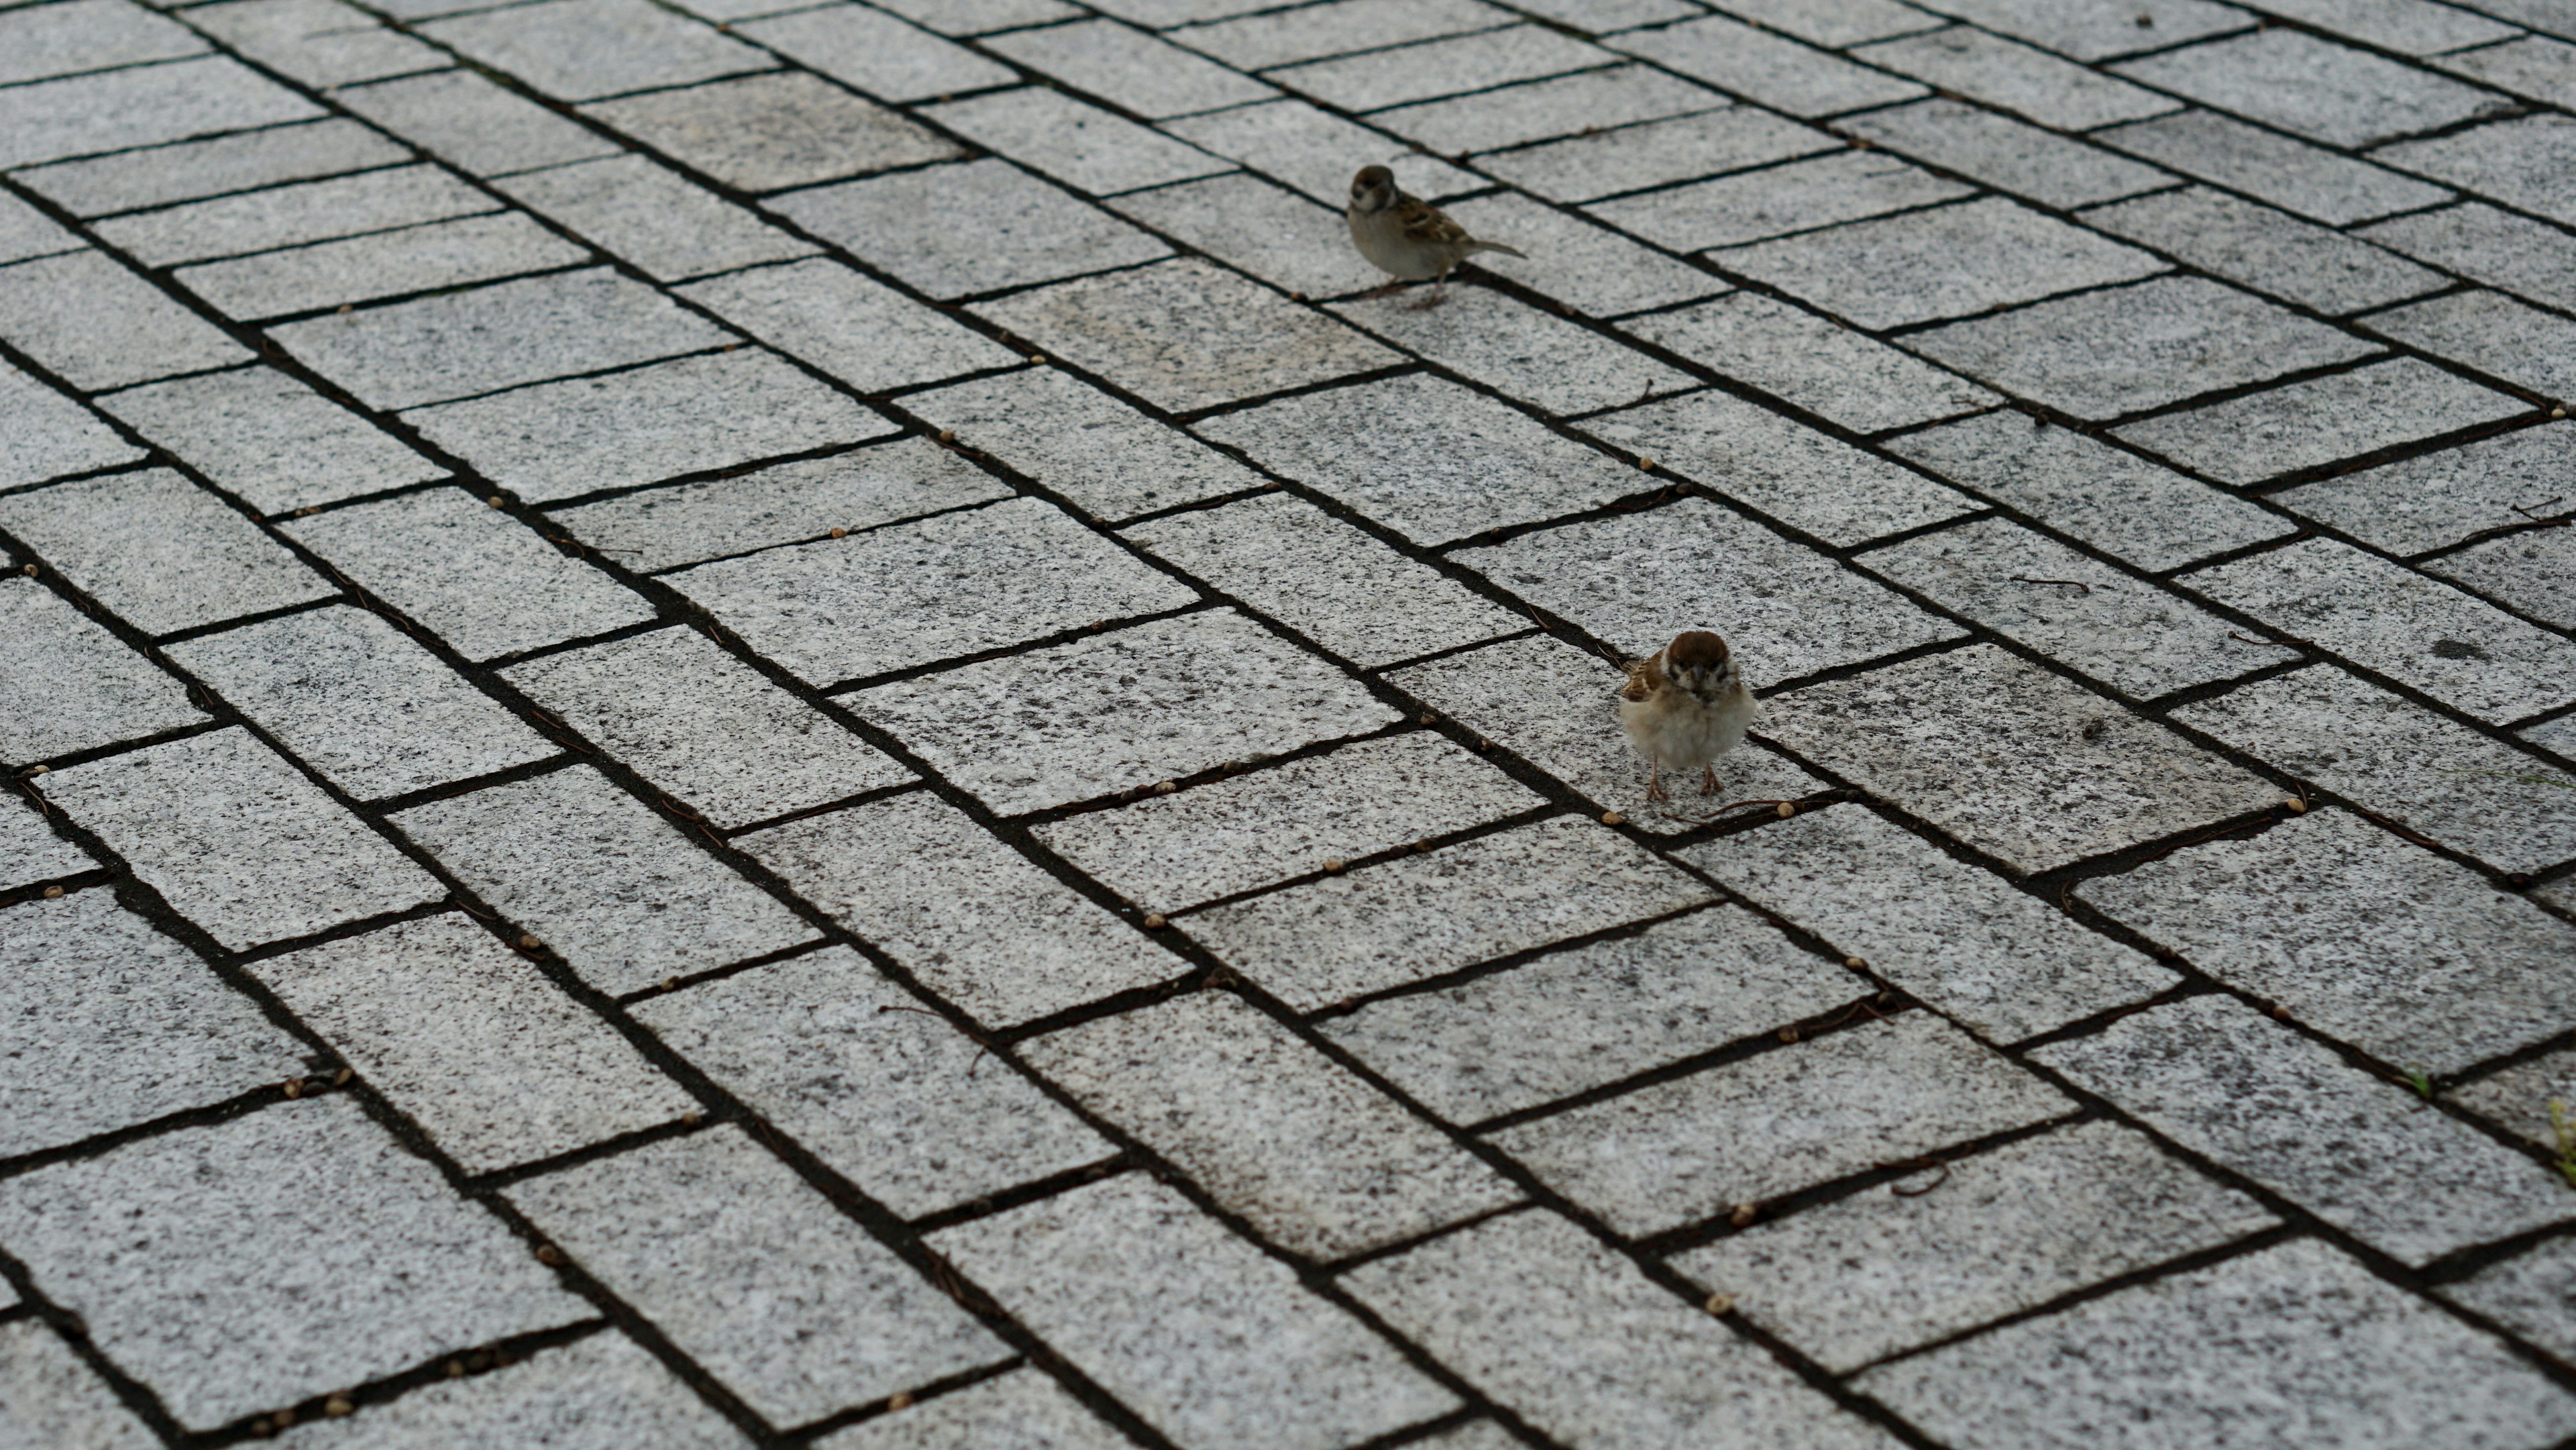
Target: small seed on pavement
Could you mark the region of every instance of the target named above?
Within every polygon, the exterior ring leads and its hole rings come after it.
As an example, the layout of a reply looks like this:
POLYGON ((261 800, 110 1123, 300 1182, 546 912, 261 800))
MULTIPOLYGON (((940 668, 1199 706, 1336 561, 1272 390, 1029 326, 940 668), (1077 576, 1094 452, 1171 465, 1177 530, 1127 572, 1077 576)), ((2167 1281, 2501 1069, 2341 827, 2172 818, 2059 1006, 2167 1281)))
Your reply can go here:
POLYGON ((1850 956, 1845 959, 1844 965, 1850 970, 1866 970, 1868 964, 1865 959, 1858 956, 1850 956))
POLYGON ((56 899, 64 896, 64 888, 59 885, 51 885, 44 888, 43 895, 46 899, 56 899))
POLYGON ((523 935, 518 940, 519 947, 528 950, 536 950, 542 947, 543 943, 539 938, 533 935, 523 935))
POLYGON ((1797 811, 1794 803, 1784 801, 1777 806, 1777 815, 1784 819, 1793 817, 1797 811))
POLYGON ((1144 916, 1142 924, 1147 930, 1159 930, 1167 925, 1166 918, 1157 912, 1144 916))
POLYGON ((1706 1312, 1712 1315, 1721 1316, 1731 1311, 1735 1302, 1734 1296, 1722 1293, 1714 1293, 1709 1296, 1704 1305, 1706 1312))
POLYGON ((888 1397, 886 1407, 889 1412, 897 1412, 910 1408, 913 1403, 913 1396, 908 1392, 898 1392, 888 1397))
POLYGON ((334 1418, 344 1417, 352 1413, 354 1409, 353 1403, 344 1396, 335 1395, 326 1400, 323 1411, 326 1416, 334 1418))
POLYGON ((1176 792, 1177 786, 1175 782, 1167 780, 1157 783, 1153 790, 1159 795, 1168 795, 1176 792))
POLYGON ((1747 1226, 1753 1222, 1757 1213, 1756 1206, 1750 1202, 1737 1205, 1730 1216, 1730 1225, 1739 1229, 1747 1226))
POLYGON ((1604 812, 1601 818, 1603 824, 1610 826, 1617 826, 1623 823, 1624 817, 1620 812, 1614 811, 1604 812))
POLYGON ((539 1262, 548 1266, 561 1266, 566 1260, 560 1248, 550 1243, 538 1246, 534 1253, 539 1262))

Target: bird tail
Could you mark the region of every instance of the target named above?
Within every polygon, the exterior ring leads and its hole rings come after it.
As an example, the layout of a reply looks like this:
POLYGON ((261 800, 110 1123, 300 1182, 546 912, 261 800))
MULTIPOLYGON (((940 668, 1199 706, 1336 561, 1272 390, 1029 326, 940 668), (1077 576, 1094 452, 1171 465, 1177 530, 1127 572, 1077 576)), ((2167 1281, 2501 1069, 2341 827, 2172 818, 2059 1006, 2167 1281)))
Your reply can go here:
POLYGON ((1472 250, 1498 252, 1518 258, 1527 259, 1526 254, 1511 246, 1494 242, 1478 240, 1472 250))

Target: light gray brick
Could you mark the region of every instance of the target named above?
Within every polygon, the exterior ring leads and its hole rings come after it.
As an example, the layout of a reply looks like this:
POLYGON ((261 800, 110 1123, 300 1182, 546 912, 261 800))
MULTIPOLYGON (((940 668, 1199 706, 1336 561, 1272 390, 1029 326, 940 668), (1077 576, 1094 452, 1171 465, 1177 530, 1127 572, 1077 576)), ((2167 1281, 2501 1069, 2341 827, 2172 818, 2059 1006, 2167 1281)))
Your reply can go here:
POLYGON ((2482 544, 2428 564, 2428 571, 2486 595, 2527 616, 2564 629, 2576 629, 2576 571, 2576 545, 2563 526, 2520 533, 2482 544))
POLYGON ((1226 161, 1085 103, 1043 87, 1027 87, 924 109, 922 115, 942 126, 1090 195, 1105 195, 1231 170, 1226 161))
POLYGON ((2119 430, 2119 437, 2225 482, 2251 485, 2288 473, 2317 469, 2359 456, 2524 413, 2529 405, 2416 359, 2400 358, 2133 424, 2119 430))
POLYGON ((1709 17, 1614 39, 1616 48, 1793 116, 1814 118, 1923 96, 1924 87, 1722 17, 1709 17))
POLYGON ((582 113, 644 142, 649 147, 729 187, 756 193, 812 184, 863 173, 953 158, 962 154, 956 144, 899 115, 807 73, 768 73, 678 91, 664 91, 583 106, 582 113))
POLYGON ((2576 322, 2531 308, 2498 293, 2470 289, 2375 314, 2364 320, 2369 328, 2434 355, 2466 365, 2547 398, 2576 398, 2576 322))
POLYGON ((289 376, 265 365, 132 388, 100 399, 101 407, 188 462, 217 486, 272 514, 445 477, 447 471, 289 376))
POLYGON ((2522 97, 2565 107, 2576 102, 2576 48, 2562 41, 2526 35, 2506 43, 2435 57, 2432 63, 2455 74, 2522 97))
POLYGON ((1726 96, 1645 66, 1625 64, 1390 110, 1371 118, 1374 123, 1413 139, 1440 155, 1492 152, 1558 137, 1592 133, 1670 117, 1729 108, 1726 96))
POLYGON ((817 258, 781 266, 757 268, 680 288, 682 294, 791 355, 811 363, 865 393, 877 393, 1016 363, 1017 356, 997 343, 835 261, 817 258))
POLYGON ((341 89, 333 97, 353 111, 471 174, 488 178, 550 165, 617 155, 617 143, 508 90, 474 70, 462 68, 341 89))
POLYGON ((2576 259, 2564 246, 2565 234, 2544 224, 2475 202, 2393 219, 2357 234, 2431 265, 2560 310, 2576 310, 2576 259))
POLYGON ((2449 134, 2439 138, 2390 147, 2376 153, 2391 165, 2432 176, 2491 199, 2565 223, 2576 224, 2576 185, 2569 182, 2571 167, 2576 167, 2576 119, 2541 113, 2449 134))
POLYGON ((952 93, 1015 83, 1018 76, 1007 67, 862 4, 833 4, 736 25, 736 32, 830 77, 889 102, 921 101, 952 93))
MULTIPOLYGON (((319 107, 228 57, 205 57, 0 88, 0 169, 13 169, 41 162, 117 151, 323 115, 319 107)), ((41 21, 51 18, 41 11, 23 9, 14 13, 41 21)))
POLYGON ((1545 259, 1544 271, 1518 268, 1514 281, 1595 317, 1607 317, 1728 292, 1729 284, 1715 275, 1653 251, 1603 227, 1517 194, 1502 193, 1457 204, 1448 210, 1471 234, 1510 237, 1523 251, 1545 259))
POLYGON ((157 635, 328 597, 336 588, 218 499, 170 470, 155 469, 63 484, 0 499, 0 526, 4 526, 96 601, 146 633, 157 635))
POLYGON ((559 516, 576 534, 629 569, 649 573, 711 558, 822 538, 835 528, 852 531, 1010 496, 1008 486, 953 454, 919 438, 693 483, 633 493, 562 511, 559 516))
MULTIPOLYGON (((596 245, 631 262, 656 280, 667 282, 810 255, 817 249, 681 178, 678 174, 638 155, 624 155, 513 175, 495 183, 513 199, 585 236, 596 245)), ((575 5, 585 0, 555 0, 575 5)))
POLYGON ((2203 0, 2159 0, 2150 13, 2125 0, 1939 0, 1938 10, 2085 62, 2100 60, 2138 50, 2167 47, 2217 32, 2246 28, 2254 22, 2245 12, 2203 0), (2153 26, 2139 26, 2137 16, 2151 13, 2153 26))
POLYGON ((298 1450, 444 1450, 462 1444, 536 1443, 563 1450, 611 1450, 646 1442, 676 1450, 743 1450, 750 1442, 652 1356, 612 1327, 565 1345, 541 1349, 514 1364, 469 1379, 420 1385, 391 1403, 362 1405, 350 1419, 305 1419, 275 1438, 278 1445, 298 1450))
POLYGON ((2211 41, 2112 67, 2114 73, 2337 147, 2361 147, 2394 137, 2442 128, 2483 112, 2502 101, 2499 96, 2295 29, 2271 26, 2249 34, 2211 41))
POLYGON ((590 261, 591 254, 515 212, 465 218, 187 267, 176 274, 179 282, 230 316, 252 320, 405 294, 434 291, 590 261))
POLYGON ((885 8, 946 35, 968 35, 1024 25, 1074 18, 1082 12, 1058 0, 890 0, 885 8))
MULTIPOLYGON (((1696 386, 1699 380, 1596 332, 1483 287, 1460 287, 1439 310, 1423 309, 1419 300, 1375 299, 1332 307, 1334 314, 1430 361, 1543 410, 1562 415, 1582 414, 1696 386)), ((1498 259, 1490 270, 1503 273, 1520 269, 1498 259)))
POLYGON ((1164 427, 1112 397, 1054 368, 1037 368, 975 380, 908 396, 903 406, 932 425, 956 433, 959 444, 993 458, 1101 517, 1118 518, 1264 485, 1260 475, 1182 432, 1164 427))
MULTIPOLYGON (((1827 318, 1754 292, 1736 292, 1701 306, 1636 318, 1627 331, 1862 434, 1914 425, 2001 403, 1993 393, 1827 318)), ((1859 513, 1885 516, 1943 495, 1917 480, 1837 445, 1831 450, 1871 477, 1868 493, 1895 484, 1886 507, 1860 506, 1859 513)), ((1847 532, 1852 521, 1844 518, 1833 525, 1802 519, 1785 498, 1769 510, 1826 536, 1847 532)), ((1712 397, 1707 404, 1659 405, 1653 411, 1736 411, 1732 400, 1712 397)), ((1812 478, 1805 483, 1830 498, 1835 492, 1860 493, 1860 489, 1838 489, 1830 478, 1812 478)), ((1785 435, 1778 421, 1752 425, 1775 439, 1785 435)), ((1667 463, 1668 447, 1632 449, 1667 463)), ((1618 416, 1594 421, 1606 427, 1618 416)))
POLYGON ((2282 0, 2275 12, 2375 47, 2408 55, 2425 56, 2505 39, 2520 33, 2513 27, 2464 10, 2422 0, 2354 0, 2331 4, 2316 0, 2282 0))
POLYGON ((2552 1239, 2520 1255, 2489 1266, 2471 1278, 2443 1289, 2442 1296, 2491 1318, 2563 1359, 2576 1354, 2576 1323, 2571 1323, 2568 1307, 2571 1293, 2576 1291, 2576 1264, 2570 1264, 2570 1240, 2552 1239))
POLYGON ((1166 122, 1161 129, 1201 149, 1258 171, 1338 211, 1345 205, 1353 171, 1350 158, 1376 155, 1404 162, 1399 179, 1406 190, 1435 199, 1482 189, 1489 184, 1481 177, 1426 156, 1400 155, 1397 142, 1302 100, 1282 100, 1166 122))
POLYGON ((0 335, 76 389, 106 389, 250 360, 250 352, 211 324, 99 252, 86 249, 0 266, 0 335))
POLYGON ((79 237, 52 221, 34 207, 13 196, 0 196, 0 264, 76 250, 85 245, 79 237))
POLYGON ((1732 246, 1966 196, 1971 189, 1882 154, 1847 149, 1811 159, 1593 205, 1586 210, 1606 222, 1676 251, 1732 246))
MULTIPOLYGON (((1349 243, 1346 223, 1338 213, 1248 172, 1232 172, 1206 179, 1128 193, 1112 203, 1119 212, 1283 290, 1316 296, 1338 295, 1386 280, 1349 243)), ((1140 237, 1134 248, 1141 260, 1162 254, 1163 248, 1140 237)), ((957 267, 960 272, 980 276, 988 271, 988 264, 957 267)))
POLYGON ((815 1442, 819 1450, 939 1450, 961 1444, 996 1443, 1026 1445, 1035 1450, 1125 1450, 1133 1443, 1103 1422, 1040 1370, 1023 1367, 854 1426, 815 1442))
POLYGON ((2443 277, 2352 237, 2202 186, 2087 211, 2080 220, 2119 236, 2172 253, 2188 263, 2266 293, 2331 314, 2348 313, 2432 291, 2446 285, 2443 277))
POLYGON ((1728 251, 1719 257, 1720 264, 1799 296, 1866 328, 1879 329, 1980 312, 2054 293, 2127 281, 2165 270, 2162 261, 2000 198, 1989 198, 1840 227, 1728 251))
POLYGON ((2198 108, 2168 116, 2096 132, 2093 139, 2199 179, 2244 192, 2332 227, 2436 204, 2452 195, 2444 188, 2198 108))
MULTIPOLYGON (((1709 93, 1715 107, 1695 114, 1574 136, 1560 141, 1518 148, 1479 158, 1479 168, 1536 194, 1563 202, 1580 202, 1836 148, 1839 141, 1827 133, 1709 93)), ((1641 199, 1619 215, 1657 215, 1650 200, 1641 199)), ((1667 240, 1639 227, 1629 227, 1652 240, 1667 240)), ((1473 97, 1453 103, 1463 107, 1483 98, 1473 97)), ((1403 113, 1397 112, 1384 119, 1396 125, 1403 113)))
POLYGON ((1518 25, 1271 71, 1270 79, 1347 111, 1368 111, 1613 63, 1618 57, 1541 25, 1518 25))
POLYGON ((1135 29, 1106 19, 1009 33, 985 43, 991 51, 1150 120, 1277 98, 1278 90, 1135 29))
POLYGON ((187 21, 246 57, 307 85, 324 88, 437 69, 453 64, 449 55, 378 23, 374 16, 334 0, 233 0, 220 4, 193 7, 187 21))
POLYGON ((2516 510, 2543 506, 2560 488, 2562 462, 2576 427, 2547 424, 2283 491, 2272 496, 2274 502, 2392 552, 2411 555, 2458 542, 2488 529, 2530 523, 2532 515, 2516 510))
MULTIPOLYGON (((1169 254, 1169 247, 1054 186, 994 157, 957 166, 933 167, 795 193, 772 201, 771 209, 924 292, 943 298, 985 293, 1151 261, 1169 254), (985 240, 968 254, 954 245, 961 230, 972 230, 985 240)), ((1148 208, 1175 189, 1155 189, 1123 200, 1148 208)))
POLYGON ((20 804, 0 807, 0 889, 36 884, 54 878, 75 876, 96 869, 97 864, 72 843, 53 834, 47 815, 40 814, 31 800, 20 804))
POLYGON ((539 4, 466 15, 421 25, 423 34, 495 70, 516 75, 538 90, 572 102, 654 88, 678 86, 775 64, 766 54, 642 0, 548 0, 539 4))
POLYGON ((1473 0, 1340 0, 1334 3, 1213 21, 1176 29, 1167 38, 1238 68, 1256 70, 1337 54, 1396 45, 1512 23, 1514 16, 1473 0))
POLYGON ((0 85, 195 55, 209 49, 204 40, 177 24, 141 6, 116 0, 76 0, 72 3, 16 9, 0 20, 0 53, 8 57, 0 66, 0 85))
MULTIPOLYGON (((2558 1131, 2549 1109, 2553 1102, 2565 1107, 2576 1100, 2576 1051, 2561 1046, 2443 1092, 2441 1096, 2535 1146, 2557 1152, 2558 1131)), ((2535 899, 2546 899, 2545 892, 2533 892, 2535 899)), ((2567 1120, 2566 1111, 2560 1112, 2559 1120, 2567 1120)))
POLYGON ((194 724, 207 718, 187 700, 182 685, 70 604, 32 580, 0 577, 0 724, 0 759, 23 764, 194 724))
POLYGON ((79 1445, 89 1450, 148 1450, 161 1442, 41 1319, 23 1318, 0 1326, 0 1434, 13 1443, 31 1447, 79 1445))
POLYGON ((1890 0, 1729 0, 1724 8, 1730 13, 1819 46, 1838 49, 1868 41, 1933 29, 1943 22, 1925 11, 1890 0))
POLYGON ((108 425, 74 401, 5 362, 0 362, 0 487, 12 487, 141 460, 144 451, 122 442, 108 425))
POLYGON ((1852 53, 1858 59, 1915 78, 1945 91, 1988 103, 2059 131, 2081 131, 2119 122, 2143 119, 2178 109, 2181 103, 2035 49, 1965 25, 1857 47, 1852 53))
POLYGON ((2170 175, 2052 132, 1949 99, 1937 98, 1850 118, 1840 129, 1919 160, 2059 208, 2111 200, 2170 183, 2170 175))

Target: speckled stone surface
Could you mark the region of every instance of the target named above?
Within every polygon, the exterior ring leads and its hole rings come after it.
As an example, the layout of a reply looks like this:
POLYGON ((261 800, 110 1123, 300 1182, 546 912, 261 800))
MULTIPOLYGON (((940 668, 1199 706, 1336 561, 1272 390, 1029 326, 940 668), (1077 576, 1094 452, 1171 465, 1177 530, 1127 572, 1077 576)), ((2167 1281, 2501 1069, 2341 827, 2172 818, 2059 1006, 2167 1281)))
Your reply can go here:
POLYGON ((1018 1369, 890 1415, 847 1428, 816 1443, 827 1450, 936 1450, 956 1444, 986 1441, 1027 1444, 1043 1450, 1122 1450, 1132 1442, 1097 1418, 1047 1376, 1035 1369, 1018 1369))
POLYGON ((0 702, 0 759, 28 763, 193 724, 207 717, 187 699, 184 687, 67 601, 22 577, 0 580, 0 702))
POLYGON ((266 512, 276 513, 445 477, 444 469, 308 389, 268 368, 259 367, 208 374, 121 391, 101 400, 107 411, 203 472, 210 481, 266 512))
POLYGON ((462 1442, 524 1439, 572 1450, 610 1450, 646 1438, 677 1450, 736 1450, 750 1442, 646 1352, 612 1328, 562 1346, 540 1350, 518 1364, 461 1381, 431 1384, 393 1404, 368 1406, 349 1419, 304 1420, 276 1439, 299 1450, 340 1450, 363 1444, 381 1450, 436 1450, 462 1442))
POLYGON ((73 583, 148 634, 162 634, 328 597, 334 588, 221 500, 169 469, 151 469, 0 497, 0 526, 24 540, 73 583))
POLYGON ((918 438, 703 481, 635 492, 556 512, 583 542, 641 574, 827 536, 832 529, 856 530, 1008 497, 1008 486, 953 454, 918 438))

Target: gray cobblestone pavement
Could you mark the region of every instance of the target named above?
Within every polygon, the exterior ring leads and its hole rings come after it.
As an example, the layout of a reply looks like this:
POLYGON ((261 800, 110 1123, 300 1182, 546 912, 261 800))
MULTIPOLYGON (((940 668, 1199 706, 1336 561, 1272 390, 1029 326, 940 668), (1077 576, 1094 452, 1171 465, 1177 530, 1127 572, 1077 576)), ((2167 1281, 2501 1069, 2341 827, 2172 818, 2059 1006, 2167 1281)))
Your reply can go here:
POLYGON ((0 1038, 0 1450, 199 1446, 975 1450, 1762 1447, 2539 1447, 2575 1444, 2576 932, 2576 6, 2550 0, 603 0, 39 0, 0 14, 0 1038), (1654 803, 1613 718, 1617 665, 1694 626, 1726 634, 1766 706, 1713 796, 1654 803), (1335 210, 1370 163, 1529 257, 1484 256, 1431 311, 1374 287, 1335 210))

